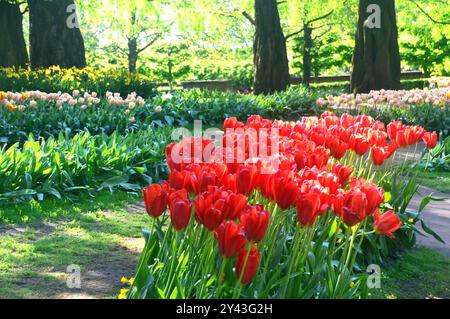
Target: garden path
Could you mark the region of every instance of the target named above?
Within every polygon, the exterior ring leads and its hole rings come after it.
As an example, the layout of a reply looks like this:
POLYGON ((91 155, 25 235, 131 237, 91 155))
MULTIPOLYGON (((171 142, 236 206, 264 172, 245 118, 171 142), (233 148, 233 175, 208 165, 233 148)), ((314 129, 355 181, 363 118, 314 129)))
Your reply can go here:
POLYGON ((446 201, 434 201, 429 203, 422 213, 422 217, 431 229, 432 229, 445 241, 445 245, 439 242, 431 236, 429 237, 418 236, 418 245, 425 246, 434 249, 447 256, 450 257, 450 195, 442 193, 428 187, 420 186, 419 190, 420 194, 415 195, 410 204, 409 208, 414 211, 418 211, 421 202, 423 197, 432 194, 436 198, 446 198, 446 201))
MULTIPOLYGON (((422 213, 422 216, 425 221, 446 243, 442 244, 431 236, 429 237, 418 236, 418 245, 425 246, 434 249, 447 256, 450 257, 450 194, 446 194, 425 186, 420 186, 419 191, 420 194, 415 195, 410 204, 409 209, 417 212, 423 197, 432 194, 436 198, 446 198, 446 201, 434 201, 428 204, 422 213)), ((422 141, 418 146, 415 153, 411 150, 403 149, 398 151, 395 160, 396 164, 402 164, 406 159, 416 161, 420 160, 422 152, 425 147, 422 141)))

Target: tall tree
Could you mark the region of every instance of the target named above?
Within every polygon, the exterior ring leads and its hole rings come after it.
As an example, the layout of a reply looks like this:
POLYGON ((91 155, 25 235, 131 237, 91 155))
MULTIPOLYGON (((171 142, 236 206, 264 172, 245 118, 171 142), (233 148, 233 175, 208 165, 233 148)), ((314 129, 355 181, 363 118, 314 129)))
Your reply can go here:
POLYGON ((352 64, 351 87, 353 92, 369 92, 370 90, 389 89, 400 89, 400 59, 396 18, 395 0, 359 0, 359 17, 352 64))
POLYGON ((136 0, 132 1, 126 0, 103 0, 109 3, 101 13, 109 28, 112 32, 105 34, 106 32, 101 35, 103 40, 110 43, 104 49, 111 50, 114 56, 127 61, 128 69, 130 74, 135 74, 138 68, 138 62, 141 55, 153 45, 157 41, 161 39, 163 35, 169 31, 171 24, 165 17, 164 13, 168 4, 163 1, 149 0, 136 0))
POLYGON ((85 49, 83 38, 79 27, 75 7, 74 0, 28 0, 30 16, 30 48, 31 66, 34 68, 45 68, 53 65, 57 65, 64 68, 75 67, 82 68, 86 66, 85 49))
POLYGON ((255 14, 254 24, 255 26, 255 34, 253 52, 254 50, 254 90, 255 94, 268 94, 273 92, 286 90, 290 83, 290 77, 286 46, 286 40, 282 29, 276 0, 255 0, 254 6, 255 14))
POLYGON ((25 67, 28 62, 28 54, 25 42, 22 23, 22 13, 20 10, 20 5, 18 2, 10 1, 0 1, 0 30, 2 30, 0 33, 0 67, 25 67))
MULTIPOLYGON (((310 83, 311 77, 311 73, 313 57, 314 42, 313 33, 314 30, 322 28, 328 24, 321 24, 323 25, 313 27, 314 23, 319 22, 327 18, 334 13, 334 9, 325 14, 310 20, 306 19, 308 13, 305 7, 304 11, 305 15, 303 22, 303 26, 301 30, 293 33, 286 36, 286 40, 295 36, 298 34, 303 33, 303 47, 302 54, 303 52, 302 63, 302 83, 308 87, 310 83)), ((331 31, 331 27, 329 27, 320 37, 331 31)))

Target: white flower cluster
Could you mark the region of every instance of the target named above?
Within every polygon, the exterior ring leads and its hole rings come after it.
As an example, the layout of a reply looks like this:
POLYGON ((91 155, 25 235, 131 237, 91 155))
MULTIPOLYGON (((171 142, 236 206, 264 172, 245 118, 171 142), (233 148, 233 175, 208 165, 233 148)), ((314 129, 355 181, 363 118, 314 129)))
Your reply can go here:
POLYGON ((320 98, 315 102, 319 106, 326 106, 332 108, 341 108, 346 109, 358 107, 397 107, 399 108, 422 104, 430 104, 436 107, 442 107, 450 103, 450 87, 441 87, 434 89, 417 89, 408 91, 402 90, 386 90, 372 91, 367 94, 343 94, 339 96, 329 96, 326 98, 320 98))

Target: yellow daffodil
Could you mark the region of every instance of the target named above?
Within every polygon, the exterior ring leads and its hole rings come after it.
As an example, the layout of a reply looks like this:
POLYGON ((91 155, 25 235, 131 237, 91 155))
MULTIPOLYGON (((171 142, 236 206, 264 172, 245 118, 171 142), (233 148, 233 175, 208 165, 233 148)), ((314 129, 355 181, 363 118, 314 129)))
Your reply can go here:
POLYGON ((119 295, 118 294, 118 299, 126 299, 126 294, 127 296, 128 289, 124 288, 122 290, 121 288, 119 295))

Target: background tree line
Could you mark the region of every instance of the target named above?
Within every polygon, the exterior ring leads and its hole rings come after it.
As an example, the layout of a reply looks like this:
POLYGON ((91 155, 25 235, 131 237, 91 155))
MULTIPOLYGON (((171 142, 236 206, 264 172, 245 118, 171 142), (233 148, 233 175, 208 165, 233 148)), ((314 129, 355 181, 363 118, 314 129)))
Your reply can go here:
POLYGON ((450 73, 449 41, 450 34, 448 4, 446 0, 433 0, 423 4, 413 0, 309 0, 247 0, 241 1, 195 0, 75 0, 0 0, 0 66, 30 66, 34 68, 43 68, 53 65, 82 68, 87 65, 100 69, 115 67, 128 69, 131 74, 142 74, 158 81, 172 82, 186 78, 254 77, 254 93, 268 93, 289 87, 291 73, 302 76, 304 84, 308 85, 311 76, 330 74, 348 74, 352 69, 352 89, 359 91, 367 91, 374 88, 398 88, 400 68, 421 70, 426 73, 450 73), (378 4, 382 11, 382 28, 377 31, 363 27, 371 13, 366 11, 368 4, 378 4))

